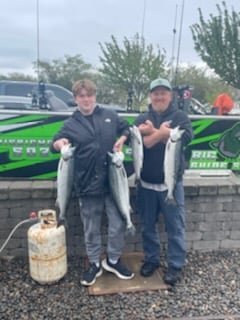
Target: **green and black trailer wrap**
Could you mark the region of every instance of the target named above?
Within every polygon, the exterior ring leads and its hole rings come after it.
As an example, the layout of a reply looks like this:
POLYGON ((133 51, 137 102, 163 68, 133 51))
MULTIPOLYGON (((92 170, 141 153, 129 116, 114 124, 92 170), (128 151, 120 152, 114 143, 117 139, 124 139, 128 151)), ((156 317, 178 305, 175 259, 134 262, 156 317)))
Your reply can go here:
MULTIPOLYGON (((14 111, 0 110, 0 178, 27 179, 40 179, 47 180, 56 178, 59 155, 51 152, 49 146, 52 138, 62 125, 64 120, 73 112, 24 111, 14 111)), ((207 116, 189 115, 194 132, 194 138, 190 144, 185 148, 186 169, 214 170, 229 169, 235 171, 240 171, 240 116, 207 116)), ((125 154, 125 166, 129 177, 133 173, 133 169, 131 153, 131 146, 126 146, 124 150, 125 154)), ((126 119, 132 124, 138 113, 120 113, 120 115, 126 119)))

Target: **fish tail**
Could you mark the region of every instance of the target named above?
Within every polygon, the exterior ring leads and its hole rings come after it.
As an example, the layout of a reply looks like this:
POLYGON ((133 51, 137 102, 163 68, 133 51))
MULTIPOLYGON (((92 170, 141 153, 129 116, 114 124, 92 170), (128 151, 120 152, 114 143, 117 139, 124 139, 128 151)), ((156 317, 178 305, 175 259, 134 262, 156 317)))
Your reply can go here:
POLYGON ((140 176, 135 175, 134 181, 134 185, 137 186, 140 184, 140 176))
POLYGON ((59 208, 59 202, 57 198, 55 202, 55 207, 58 208, 59 208))

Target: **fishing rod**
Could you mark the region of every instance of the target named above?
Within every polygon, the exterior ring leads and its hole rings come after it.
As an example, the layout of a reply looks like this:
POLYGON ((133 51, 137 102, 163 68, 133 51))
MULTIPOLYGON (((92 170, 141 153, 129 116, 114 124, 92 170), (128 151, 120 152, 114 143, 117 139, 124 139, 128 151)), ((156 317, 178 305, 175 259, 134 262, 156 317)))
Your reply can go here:
POLYGON ((175 74, 174 84, 176 85, 177 83, 178 68, 179 64, 180 50, 181 42, 182 30, 183 20, 184 10, 184 6, 185 0, 182 0, 182 8, 181 12, 180 29, 179 36, 178 47, 177 58, 175 74))
POLYGON ((143 7, 143 13, 142 24, 141 37, 143 38, 144 37, 144 33, 145 21, 146 7, 146 0, 144 0, 143 7))
POLYGON ((178 6, 176 3, 175 15, 174 19, 173 36, 172 49, 171 64, 170 81, 172 84, 173 82, 174 65, 175 55, 175 48, 176 32, 177 32, 176 28, 177 18, 178 6))

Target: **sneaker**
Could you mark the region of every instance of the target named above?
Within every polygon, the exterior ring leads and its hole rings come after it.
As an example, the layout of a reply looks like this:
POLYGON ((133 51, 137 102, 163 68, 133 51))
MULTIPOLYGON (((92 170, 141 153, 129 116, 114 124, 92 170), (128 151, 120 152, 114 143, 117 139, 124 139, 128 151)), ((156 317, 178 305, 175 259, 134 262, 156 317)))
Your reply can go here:
POLYGON ((170 285, 173 286, 181 279, 181 274, 182 270, 180 269, 175 268, 173 267, 169 267, 164 277, 164 281, 165 283, 170 285))
POLYGON ((102 266, 105 270, 115 274, 118 278, 128 280, 126 279, 131 279, 134 277, 134 273, 133 273, 120 263, 120 258, 119 258, 117 263, 115 264, 110 263, 108 259, 109 258, 102 260, 102 266))
POLYGON ((142 266, 140 272, 140 274, 144 277, 148 277, 152 275, 155 271, 155 270, 159 268, 159 264, 147 262, 145 262, 142 266))
POLYGON ((89 268, 83 273, 81 281, 80 281, 82 285, 86 286, 90 286, 94 284, 96 280, 97 277, 101 276, 103 271, 101 267, 102 266, 98 267, 97 268, 96 264, 92 263, 94 264, 90 264, 89 268))

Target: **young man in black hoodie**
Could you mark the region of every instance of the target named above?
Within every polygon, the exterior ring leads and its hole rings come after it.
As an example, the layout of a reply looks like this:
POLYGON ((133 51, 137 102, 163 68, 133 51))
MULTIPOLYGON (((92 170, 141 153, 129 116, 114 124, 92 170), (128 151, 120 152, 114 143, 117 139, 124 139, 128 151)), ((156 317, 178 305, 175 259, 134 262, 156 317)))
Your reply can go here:
POLYGON ((163 214, 168 238, 167 260, 168 268, 163 280, 168 284, 173 285, 180 279, 181 272, 184 265, 186 256, 185 239, 184 189, 182 180, 184 169, 184 159, 183 148, 191 141, 193 134, 190 120, 185 112, 176 108, 172 102, 172 87, 167 79, 158 78, 151 82, 149 96, 151 102, 147 113, 139 115, 135 122, 139 129, 143 137, 144 149, 144 159, 143 168, 141 174, 141 180, 138 186, 137 197, 138 211, 140 215, 142 229, 142 233, 144 256, 144 262, 140 271, 141 275, 146 277, 152 275, 156 269, 160 266, 160 242, 158 230, 158 217, 160 212, 163 214), (178 126, 185 131, 182 136, 182 147, 180 165, 174 192, 174 196, 176 200, 176 204, 166 202, 167 191, 167 187, 164 182, 164 159, 166 143, 170 135, 171 129, 178 126))
POLYGON ((82 274, 81 284, 87 286, 94 284, 96 280, 102 273, 102 267, 106 270, 113 273, 120 279, 131 279, 135 275, 121 263, 120 257, 124 246, 125 230, 125 223, 122 218, 115 205, 109 191, 107 157, 107 152, 117 151, 121 151, 124 144, 130 134, 128 122, 119 117, 115 111, 105 109, 96 105, 96 88, 94 83, 89 80, 79 80, 73 84, 72 91, 76 102, 78 106, 77 110, 65 121, 63 126, 53 139, 52 149, 59 152, 63 146, 69 143, 76 148, 74 154, 74 181, 75 193, 79 200, 80 210, 80 215, 83 223, 84 235, 86 250, 90 265, 88 269, 82 274), (101 250, 101 220, 105 211, 108 222, 107 258, 100 262, 101 250))

